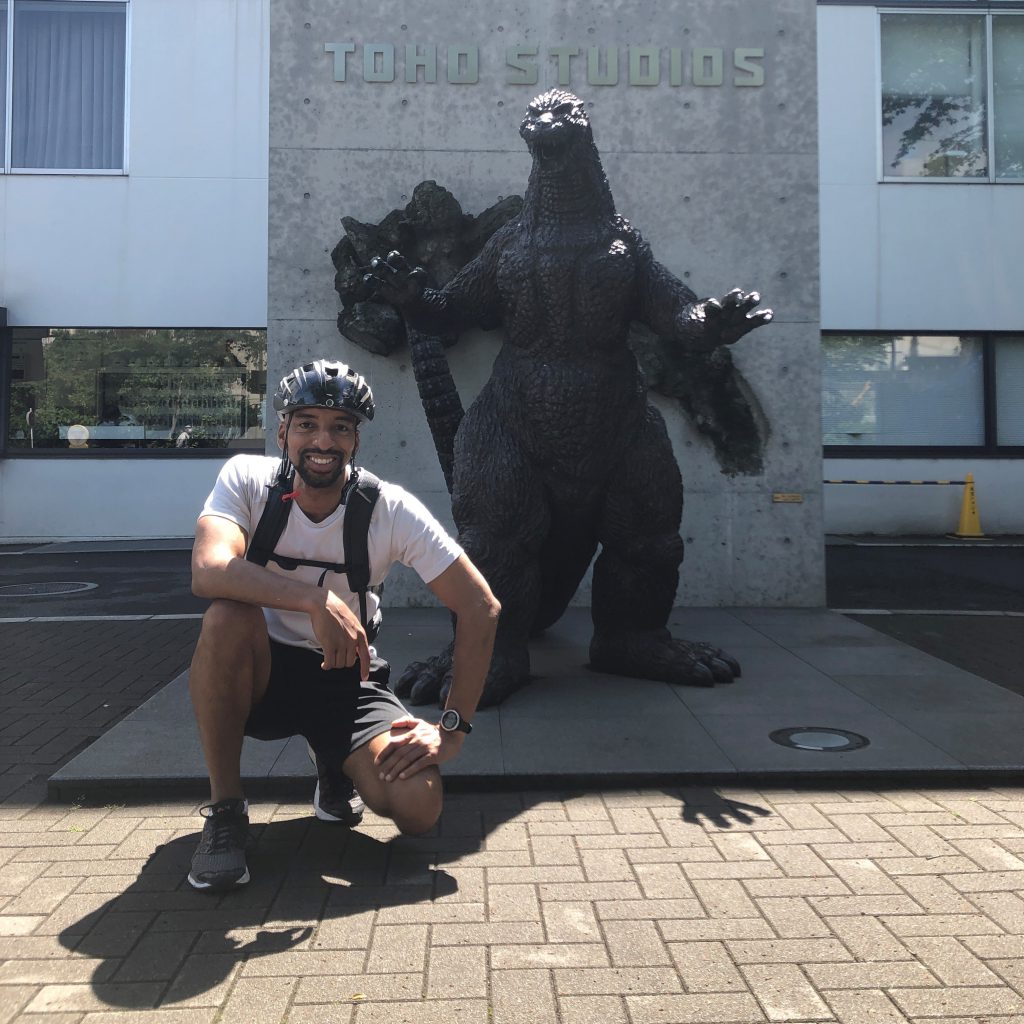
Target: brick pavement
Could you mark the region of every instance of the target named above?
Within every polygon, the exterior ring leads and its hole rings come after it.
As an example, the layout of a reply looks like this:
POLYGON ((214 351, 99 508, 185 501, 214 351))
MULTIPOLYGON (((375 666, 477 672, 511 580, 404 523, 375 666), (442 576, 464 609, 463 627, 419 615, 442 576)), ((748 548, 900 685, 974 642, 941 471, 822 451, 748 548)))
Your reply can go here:
POLYGON ((119 721, 187 667, 199 628, 198 620, 119 621, 23 622, 0 624, 0 650, 4 651, 0 675, 0 801, 16 794, 20 800, 34 802, 44 796, 46 780, 75 754, 119 721))
POLYGON ((1018 1022, 1024 1012, 1024 789, 857 792, 708 790, 454 794, 434 835, 409 840, 372 816, 352 834, 314 821, 305 805, 264 802, 254 806, 253 882, 246 890, 218 898, 192 892, 183 879, 199 822, 193 805, 31 807, 8 801, 0 809, 0 1021, 129 1024, 254 1021, 371 1024, 661 1024, 836 1020, 846 1024, 1018 1022))

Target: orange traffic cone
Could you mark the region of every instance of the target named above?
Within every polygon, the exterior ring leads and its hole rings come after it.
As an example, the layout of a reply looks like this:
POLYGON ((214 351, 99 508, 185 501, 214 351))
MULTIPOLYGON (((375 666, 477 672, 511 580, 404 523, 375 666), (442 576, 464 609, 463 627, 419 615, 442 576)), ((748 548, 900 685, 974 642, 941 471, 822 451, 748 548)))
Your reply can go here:
POLYGON ((964 488, 959 524, 954 536, 959 538, 972 539, 983 538, 978 511, 973 473, 967 473, 964 488))

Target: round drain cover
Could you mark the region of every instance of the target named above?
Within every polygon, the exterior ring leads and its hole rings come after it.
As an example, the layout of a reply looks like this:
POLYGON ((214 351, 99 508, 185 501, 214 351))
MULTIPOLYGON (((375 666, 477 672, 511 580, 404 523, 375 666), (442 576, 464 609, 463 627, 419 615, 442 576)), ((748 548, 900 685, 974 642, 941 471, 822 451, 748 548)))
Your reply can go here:
POLYGON ((868 746, 870 741, 862 735, 844 730, 822 727, 805 726, 778 730, 770 733, 770 739, 778 744, 795 749, 822 752, 837 752, 855 750, 868 746))
POLYGON ((53 582, 49 583, 33 583, 9 585, 0 587, 0 597, 30 597, 59 596, 70 595, 95 589, 99 586, 95 583, 81 582, 53 582))

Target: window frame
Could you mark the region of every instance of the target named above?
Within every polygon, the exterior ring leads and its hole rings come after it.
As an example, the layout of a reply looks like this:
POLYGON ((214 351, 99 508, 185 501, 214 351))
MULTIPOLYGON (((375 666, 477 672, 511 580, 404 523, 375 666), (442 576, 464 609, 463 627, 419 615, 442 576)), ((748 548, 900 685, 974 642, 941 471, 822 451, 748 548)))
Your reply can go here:
POLYGON ((830 336, 856 336, 889 337, 911 335, 922 337, 932 336, 971 335, 980 337, 982 344, 982 389, 984 440, 981 445, 839 445, 823 444, 823 457, 841 459, 872 458, 955 458, 968 456, 984 459, 1013 459, 1024 458, 1024 445, 999 445, 996 398, 995 347, 999 338, 1022 337, 1021 332, 1007 331, 982 331, 963 329, 941 331, 912 329, 898 330, 842 330, 830 329, 821 331, 822 342, 830 336))
MULTIPOLYGON (((13 125, 14 37, 16 0, 6 0, 7 15, 6 38, 3 42, 7 57, 5 93, 5 128, 3 142, 3 158, 0 174, 13 175, 37 175, 123 177, 129 175, 130 99, 130 87, 132 42, 132 0, 113 0, 125 6, 125 64, 123 110, 122 168, 12 168, 13 140, 13 125)), ((93 0, 61 0, 66 3, 87 3, 93 0)))
MULTIPOLYGON (((918 4, 902 0, 897 4, 876 3, 875 34, 875 69, 876 93, 875 98, 877 179, 880 184, 899 184, 1024 185, 1024 176, 1013 178, 995 176, 994 131, 994 79, 993 16, 1024 16, 1024 5, 1016 0, 981 0, 975 5, 969 0, 958 0, 952 3, 923 0, 918 4), (985 100, 986 104, 986 142, 985 153, 988 172, 985 176, 940 177, 936 176, 886 176, 883 149, 882 100, 882 20, 885 15, 898 14, 924 14, 924 12, 939 16, 964 14, 983 17, 985 22, 986 62, 985 100)), ((847 0, 818 0, 819 3, 843 3, 847 0)))
MULTIPOLYGON (((29 449, 10 447, 9 442, 10 390, 13 383, 12 366, 14 326, 9 323, 7 309, 0 306, 0 462, 10 459, 48 460, 53 459, 95 460, 112 459, 226 459, 239 454, 258 454, 258 449, 220 448, 172 448, 50 449, 29 449)), ((234 331, 251 330, 267 332, 267 326, 226 328, 222 325, 211 327, 191 326, 187 329, 220 331, 227 329, 234 331)), ((276 420, 268 420, 266 427, 266 440, 276 436, 276 420)), ((121 325, 115 328, 106 328, 93 325, 88 329, 143 329, 121 325)), ((269 399, 269 382, 268 394, 264 396, 264 403, 269 399)))

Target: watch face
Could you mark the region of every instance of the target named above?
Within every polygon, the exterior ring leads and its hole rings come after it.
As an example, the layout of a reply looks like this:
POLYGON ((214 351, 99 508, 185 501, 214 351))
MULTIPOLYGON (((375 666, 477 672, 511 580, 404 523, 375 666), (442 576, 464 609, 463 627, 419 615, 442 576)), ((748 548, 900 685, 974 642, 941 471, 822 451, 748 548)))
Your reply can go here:
POLYGON ((458 711, 450 709, 443 712, 440 720, 442 728, 448 731, 453 731, 457 729, 461 721, 458 711))

